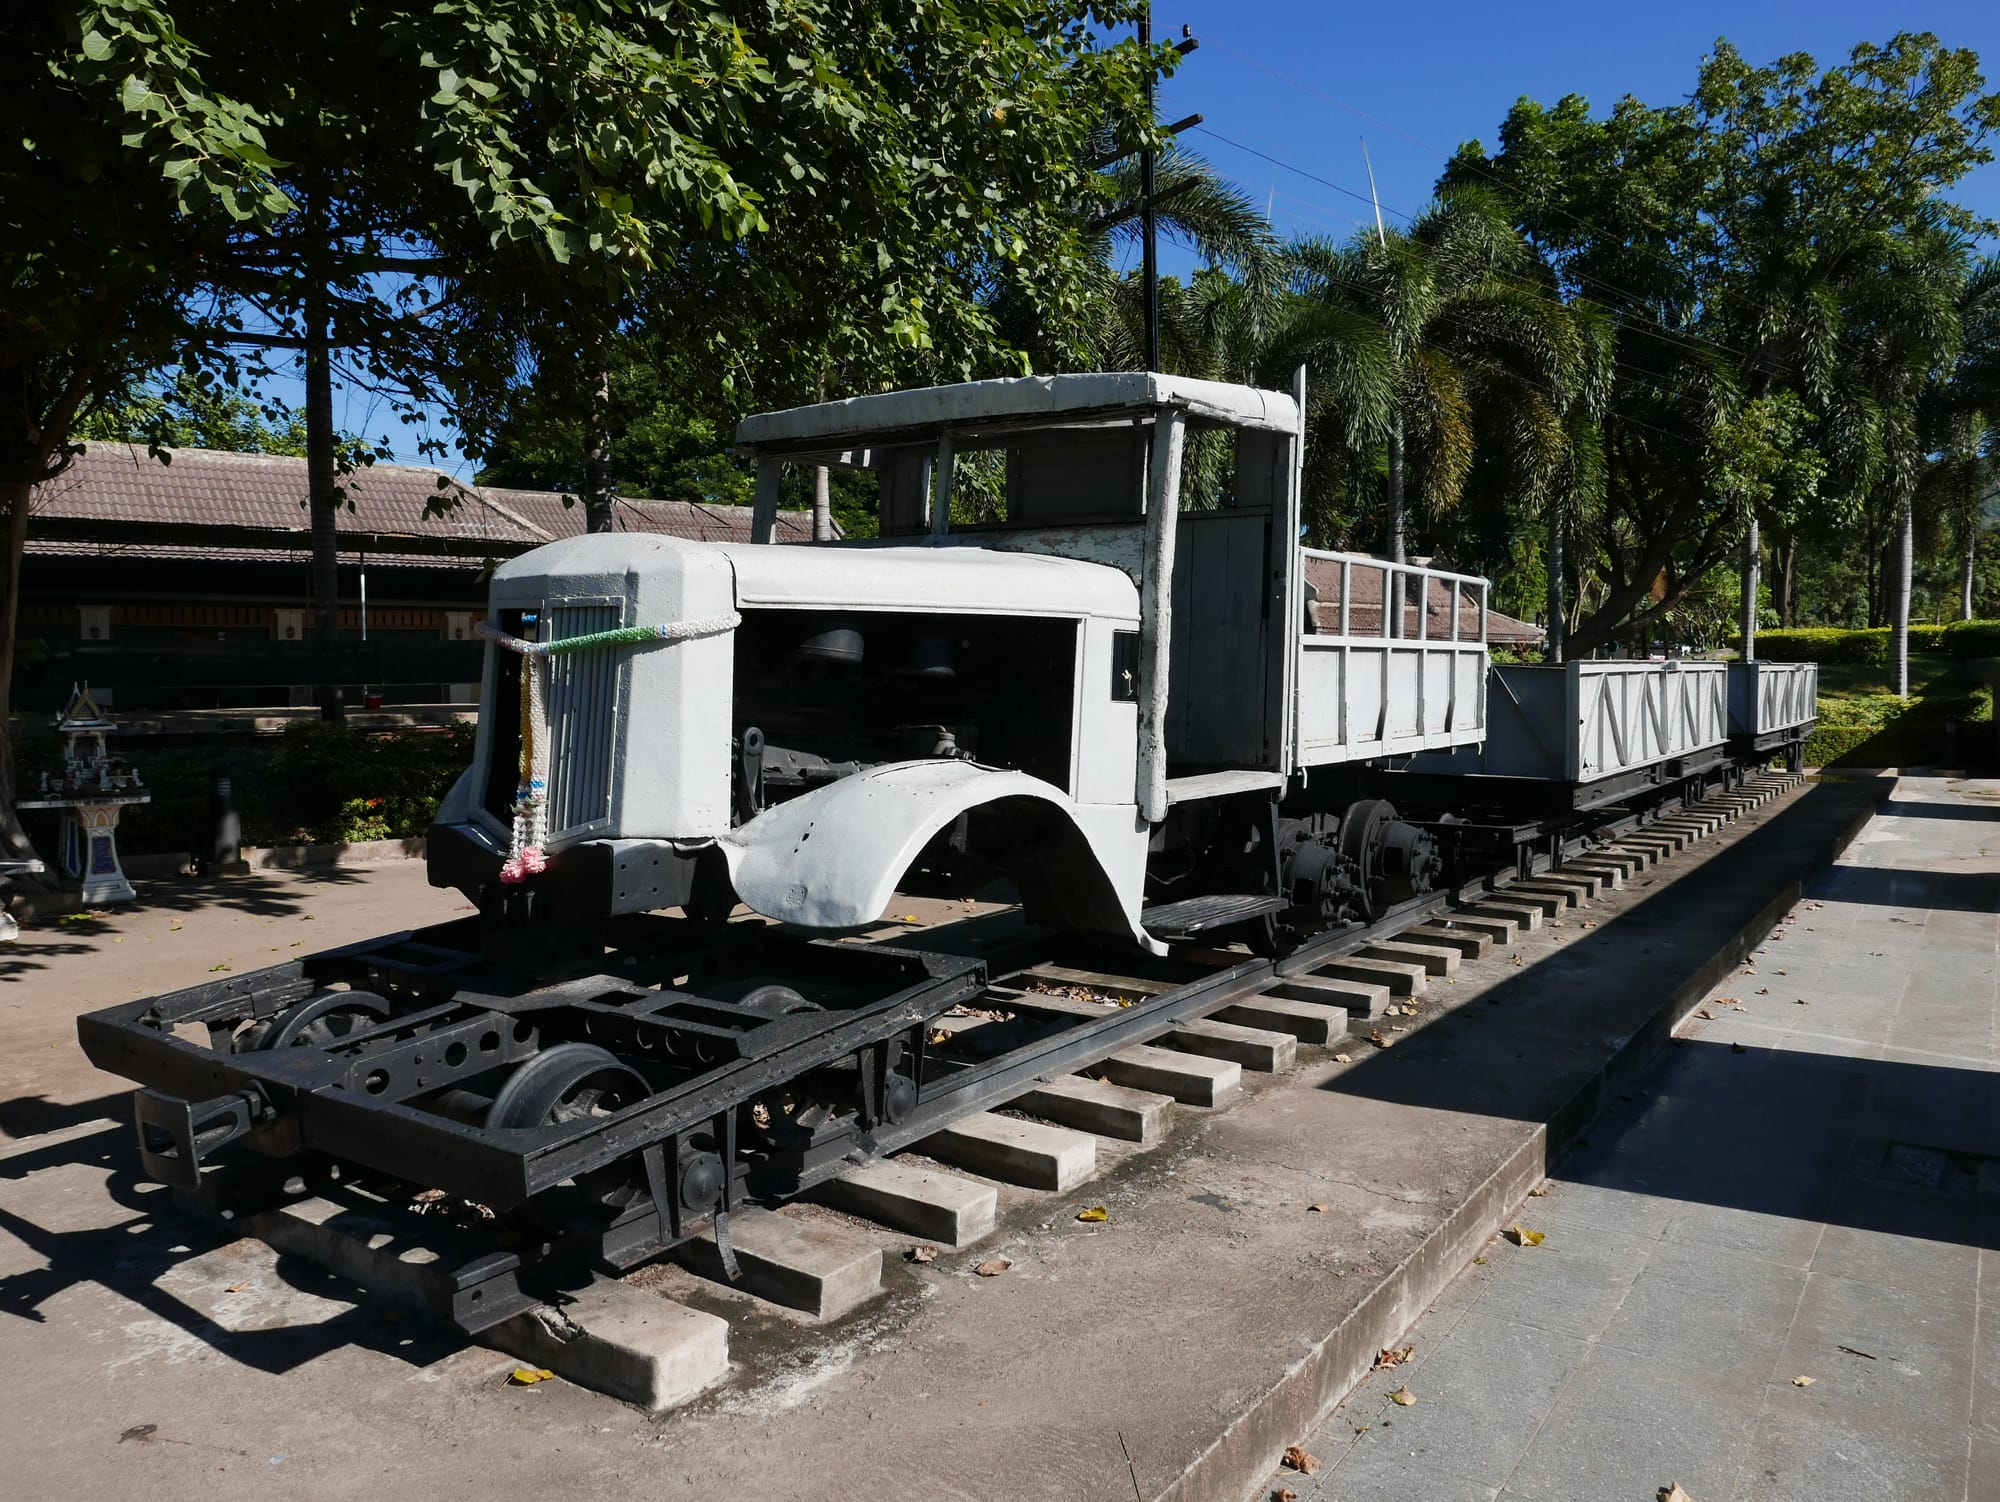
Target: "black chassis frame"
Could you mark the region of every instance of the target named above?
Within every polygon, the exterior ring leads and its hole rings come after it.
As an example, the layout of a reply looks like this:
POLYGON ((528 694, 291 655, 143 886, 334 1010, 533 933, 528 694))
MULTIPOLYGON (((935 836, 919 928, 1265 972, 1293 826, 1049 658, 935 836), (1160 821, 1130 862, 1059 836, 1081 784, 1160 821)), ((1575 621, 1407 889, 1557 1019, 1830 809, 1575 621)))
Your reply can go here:
POLYGON ((153 1176, 233 1212, 269 1207, 297 1190, 280 1188, 330 1159, 507 1212, 626 1158, 642 1159, 650 1252, 685 1239, 739 1203, 761 1162, 778 1161, 784 1182, 873 1144, 871 1134, 907 1113, 911 1100, 895 1079, 921 1080, 927 1023, 984 988, 985 968, 975 959, 797 937, 761 924, 709 925, 665 917, 625 919, 625 943, 590 973, 537 979, 491 970, 479 959, 471 920, 343 948, 79 1018, 79 1041, 94 1064, 142 1083, 135 1106, 142 1162, 153 1176), (595 1041, 651 1073, 652 1093, 610 1115, 536 1128, 490 1128, 439 1110, 453 1092, 564 1041, 595 1041), (389 998, 396 1014, 327 1046, 228 1051, 240 1029, 341 986, 389 998), (786 1152, 741 1140, 739 1110, 762 1095, 833 1069, 849 1106, 816 1132, 793 1132, 786 1152), (772 1016, 727 998, 766 980, 790 986, 824 1009, 772 1016), (688 1167, 707 1157, 702 1193, 688 1194, 688 1167))

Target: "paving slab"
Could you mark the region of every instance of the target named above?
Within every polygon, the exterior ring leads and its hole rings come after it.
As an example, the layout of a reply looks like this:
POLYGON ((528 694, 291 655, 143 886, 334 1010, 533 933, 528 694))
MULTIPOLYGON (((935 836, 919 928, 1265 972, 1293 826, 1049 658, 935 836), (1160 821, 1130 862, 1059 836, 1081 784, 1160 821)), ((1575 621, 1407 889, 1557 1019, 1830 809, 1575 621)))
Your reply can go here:
POLYGON ((1455 946, 1432 944, 1415 940, 1406 934, 1394 940, 1376 942, 1366 946, 1358 953, 1363 957, 1418 964, 1432 977, 1446 977, 1457 974, 1462 955, 1455 946))
POLYGON ((1084 1133, 989 1112, 976 1113, 923 1140, 921 1150, 931 1156, 1022 1187, 1062 1192, 1088 1180, 1096 1171, 1095 1139, 1084 1133))
POLYGON ((1215 1014, 1215 1020, 1290 1034, 1300 1042, 1324 1046, 1343 1038, 1349 1027, 1349 1013, 1346 1007, 1312 1000, 1298 1000, 1286 995, 1264 994, 1223 1009, 1215 1014))
POLYGON ((1495 940, 1491 931, 1446 921, 1424 924, 1405 931, 1399 938, 1436 947, 1450 947, 1467 959, 1484 958, 1494 946, 1495 940))
POLYGON ((813 1196, 824 1203, 927 1241, 954 1248, 966 1246, 992 1233, 998 1212, 996 1188, 903 1159, 884 1159, 858 1166, 816 1188, 813 1196))
POLYGON ((1076 1075, 1062 1075, 1049 1080, 1010 1103, 1010 1108, 1082 1131, 1148 1146, 1157 1142, 1167 1126, 1174 1100, 1168 1095, 1131 1088, 1105 1080, 1076 1075))
POLYGON ((1240 1062, 1145 1045, 1124 1049, 1094 1067, 1107 1080, 1132 1089, 1165 1095, 1183 1104, 1212 1108, 1229 1104, 1241 1093, 1243 1067, 1240 1062))
POLYGON ((1351 1019, 1378 1017, 1385 1011, 1391 999, 1391 991, 1387 985, 1341 978, 1322 973, 1311 972, 1287 976, 1267 988, 1267 994, 1309 1001, 1320 1001, 1347 1009, 1351 1019))
POLYGON ((1175 1049, 1219 1059, 1233 1060, 1247 1069, 1268 1073, 1290 1068, 1296 1060, 1297 1040, 1290 1032, 1267 1029, 1230 1020, 1201 1019, 1176 1025, 1165 1036, 1175 1049))
POLYGON ((1534 932, 1542 927, 1546 910, 1542 905, 1507 899, 1503 895, 1479 900, 1453 912, 1454 918, 1503 921, 1524 932, 1534 932))
POLYGON ((729 1283, 733 1288, 822 1320, 836 1320, 881 1292, 882 1252, 880 1241, 844 1227, 751 1206, 733 1211, 729 1219, 730 1240, 739 1266, 739 1277, 729 1278, 712 1231, 675 1249, 674 1258, 704 1277, 729 1283))
POLYGON ((1334 978, 1352 980, 1384 986, 1393 996, 1404 997, 1421 994, 1427 989, 1428 972, 1424 964, 1404 961, 1365 958, 1360 956, 1347 956, 1318 965, 1314 973, 1334 978))
POLYGON ((535 1369, 545 1369, 566 1380, 653 1411, 679 1405, 728 1377, 729 1323, 724 1319, 614 1280, 599 1278, 557 1302, 513 1317, 485 1333, 483 1340, 535 1369))

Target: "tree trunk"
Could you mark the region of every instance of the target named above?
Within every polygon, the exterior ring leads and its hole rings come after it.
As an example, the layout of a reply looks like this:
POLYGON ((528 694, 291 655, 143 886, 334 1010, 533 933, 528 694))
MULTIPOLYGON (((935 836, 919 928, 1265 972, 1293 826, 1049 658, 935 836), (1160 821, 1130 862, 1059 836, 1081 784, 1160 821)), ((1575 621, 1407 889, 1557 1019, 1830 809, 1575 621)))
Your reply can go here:
MULTIPOLYGON (((1406 539, 1403 462, 1403 421, 1399 410, 1392 415, 1388 446, 1388 467, 1386 505, 1386 549, 1389 559, 1398 564, 1406 562, 1406 539)), ((1385 593, 1385 621, 1387 636, 1396 637, 1403 635, 1403 576, 1391 571, 1385 593)))
POLYGON ((1758 520, 1754 514, 1750 517, 1746 533, 1742 570, 1741 634, 1741 659, 1746 662, 1754 662, 1760 585, 1760 530, 1758 520))
POLYGON ((324 290, 316 288, 306 299, 304 360, 307 440, 308 509, 311 544, 311 656, 316 692, 323 720, 336 723, 345 721, 344 689, 338 679, 338 520, 340 501, 337 485, 331 385, 331 351, 324 290))
POLYGON ((0 540, 5 555, 0 557, 0 853, 12 859, 34 859, 32 844, 19 821, 16 805, 16 773, 11 721, 11 688, 18 636, 18 611, 20 571, 26 538, 32 483, 24 479, 0 483, 0 507, 4 507, 4 538, 0 540))
POLYGON ((833 532, 830 503, 830 472, 827 466, 815 466, 814 479, 814 497, 812 521, 812 536, 815 541, 833 541, 833 532))
POLYGON ((1404 436, 1402 415, 1397 411, 1392 417, 1388 443, 1388 467, 1386 509, 1387 555, 1393 562, 1402 563, 1406 561, 1406 528, 1404 494, 1404 436))
POLYGON ((1780 571, 1780 598, 1779 605, 1782 629, 1793 630, 1796 624, 1795 605, 1795 595, 1797 560, 1797 539, 1795 533, 1788 533, 1785 538, 1779 563, 1780 571))
POLYGON ((1960 619, 1968 621, 1974 619, 1974 586, 1976 566, 1978 531, 1975 523, 1967 526, 1966 542, 1962 562, 1960 594, 1960 619))
POLYGON ((1547 579, 1547 635, 1545 643, 1545 658, 1549 663, 1560 664, 1565 660, 1565 642, 1567 631, 1567 608, 1564 573, 1565 564, 1563 518, 1559 507, 1550 507, 1546 565, 1547 579))
POLYGON ((587 531, 594 533, 613 531, 614 517, 610 462, 609 330, 597 333, 586 353, 586 383, 584 409, 584 503, 587 531))
POLYGON ((1909 696, 1909 672, 1908 653, 1913 571, 1913 506, 1911 497, 1906 495, 1899 501, 1892 600, 1893 614, 1891 622, 1890 669, 1894 692, 1903 697, 1909 696))

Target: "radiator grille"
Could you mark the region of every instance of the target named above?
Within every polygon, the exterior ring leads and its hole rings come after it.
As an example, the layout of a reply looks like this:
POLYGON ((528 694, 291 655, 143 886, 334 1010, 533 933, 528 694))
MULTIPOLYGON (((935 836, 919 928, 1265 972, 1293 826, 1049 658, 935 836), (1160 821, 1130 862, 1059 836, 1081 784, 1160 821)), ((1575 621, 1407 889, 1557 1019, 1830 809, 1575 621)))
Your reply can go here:
MULTIPOLYGON (((549 723, 548 772, 548 832, 552 838, 603 821, 610 816, 612 769, 616 732, 619 651, 590 650, 550 656, 546 707, 549 723)), ((622 601, 555 604, 549 607, 545 639, 552 642, 623 626, 622 601)))

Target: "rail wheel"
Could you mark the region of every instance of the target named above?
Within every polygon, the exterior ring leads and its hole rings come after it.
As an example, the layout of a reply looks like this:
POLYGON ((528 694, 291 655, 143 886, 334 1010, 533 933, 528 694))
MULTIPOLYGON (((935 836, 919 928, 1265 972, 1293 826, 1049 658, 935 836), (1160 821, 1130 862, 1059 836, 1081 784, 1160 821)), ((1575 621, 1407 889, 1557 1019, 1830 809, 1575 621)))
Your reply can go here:
MULTIPOLYGON (((484 1124, 489 1128, 529 1128, 553 1126, 611 1114, 646 1097, 652 1090, 644 1078, 601 1046, 570 1041, 543 1050, 517 1068, 492 1099, 484 1124)), ((553 1231, 576 1219, 594 1219, 622 1209, 643 1191, 643 1174, 634 1160, 621 1159, 548 1191, 519 1212, 524 1225, 553 1231)))
POLYGON ((521 1128, 558 1125, 590 1117, 610 1115, 652 1092, 643 1077, 603 1048, 590 1043, 569 1042, 543 1050, 517 1068, 493 1098, 485 1123, 490 1128, 521 1128))
POLYGON ((1426 830, 1400 820, 1393 805, 1385 800, 1369 799, 1351 804, 1342 820, 1339 837, 1341 854, 1350 862, 1358 885, 1362 915, 1367 922, 1379 919, 1395 903, 1431 890, 1439 869, 1436 841, 1426 830))
POLYGON ((375 993, 363 991, 330 991, 321 993, 238 1034, 232 1045, 233 1052, 292 1047, 330 1047, 348 1036, 387 1021, 392 1012, 388 1001, 375 993))

